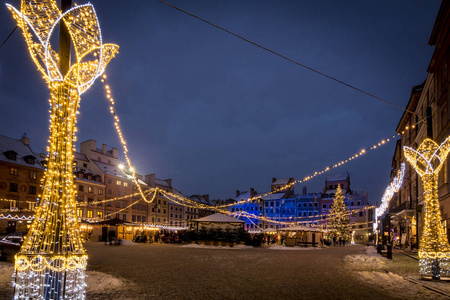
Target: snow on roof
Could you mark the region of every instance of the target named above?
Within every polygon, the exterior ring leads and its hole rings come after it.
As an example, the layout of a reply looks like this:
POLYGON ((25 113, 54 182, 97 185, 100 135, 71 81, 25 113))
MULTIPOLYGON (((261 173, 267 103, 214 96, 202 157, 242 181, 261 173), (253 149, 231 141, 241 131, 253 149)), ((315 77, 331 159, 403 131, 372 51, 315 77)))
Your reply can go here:
POLYGON ((232 217, 220 213, 216 213, 196 220, 194 221, 201 222, 208 222, 227 223, 245 223, 245 221, 242 221, 232 217))
POLYGON ((160 180, 162 179, 155 178, 155 181, 156 185, 164 186, 166 187, 170 187, 170 185, 164 180, 160 180))
POLYGON ((283 195, 284 197, 285 195, 284 191, 283 193, 275 193, 260 197, 262 198, 260 199, 267 200, 275 200, 282 199, 283 195))
POLYGON ((85 155, 81 153, 77 152, 74 152, 74 157, 76 160, 80 160, 88 162, 89 161, 85 155))
POLYGON ((25 145, 22 141, 8 137, 0 135, 0 161, 4 161, 6 162, 38 169, 45 169, 40 163, 37 155, 33 152, 29 146, 25 145), (3 153, 9 151, 13 151, 17 153, 16 160, 11 160, 7 158, 3 153), (35 157, 35 165, 27 163, 23 158, 29 156, 35 157))
POLYGON ((276 181, 271 184, 273 185, 285 185, 289 183, 290 178, 279 178, 281 179, 276 179, 276 181))
POLYGON ((101 162, 102 161, 93 160, 93 162, 101 169, 104 174, 109 175, 120 177, 128 179, 123 172, 119 169, 118 165, 114 165, 101 162))
POLYGON ((241 201, 242 199, 246 200, 250 198, 251 198, 251 193, 248 191, 243 191, 245 192, 241 192, 235 199, 237 201, 241 201))
MULTIPOLYGON (((93 160, 94 163, 102 170, 104 174, 118 177, 130 180, 133 180, 133 177, 130 175, 128 175, 123 172, 119 169, 118 165, 114 165, 105 163, 99 161, 93 160)), ((136 176, 137 182, 141 185, 147 186, 148 184, 144 182, 144 181, 137 177, 136 176)))
POLYGON ((290 227, 284 228, 277 229, 280 231, 312 231, 319 232, 323 231, 321 229, 307 226, 298 225, 290 227))
POLYGON ((346 179, 350 176, 349 175, 348 173, 344 173, 342 174, 338 174, 328 175, 327 178, 327 182, 334 181, 339 181, 348 180, 346 179))

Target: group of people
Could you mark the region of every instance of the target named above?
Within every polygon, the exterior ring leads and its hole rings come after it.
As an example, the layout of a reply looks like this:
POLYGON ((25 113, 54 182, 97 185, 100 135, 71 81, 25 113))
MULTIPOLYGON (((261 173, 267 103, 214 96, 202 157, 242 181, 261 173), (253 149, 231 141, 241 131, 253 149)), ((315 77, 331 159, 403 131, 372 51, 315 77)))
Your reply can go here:
POLYGON ((333 246, 337 246, 335 245, 341 246, 345 246, 346 240, 340 236, 338 239, 335 235, 333 238, 333 246))
POLYGON ((180 241, 181 241, 181 237, 179 233, 180 232, 168 231, 164 230, 162 231, 149 231, 151 232, 144 231, 140 231, 142 232, 136 234, 134 237, 133 241, 137 243, 176 243, 180 241))

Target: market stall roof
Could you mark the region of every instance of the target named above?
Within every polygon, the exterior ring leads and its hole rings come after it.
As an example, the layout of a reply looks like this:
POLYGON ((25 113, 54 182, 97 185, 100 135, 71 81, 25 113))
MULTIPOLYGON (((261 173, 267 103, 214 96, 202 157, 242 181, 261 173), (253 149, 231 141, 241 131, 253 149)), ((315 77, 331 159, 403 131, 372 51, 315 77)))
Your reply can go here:
POLYGON ((307 226, 306 226, 299 225, 295 226, 283 228, 278 229, 278 231, 309 231, 322 232, 322 230, 321 229, 307 226))
POLYGON ((245 221, 242 221, 238 219, 219 213, 217 213, 210 215, 193 221, 198 222, 207 222, 226 223, 245 223, 245 221))
POLYGON ((107 220, 96 223, 90 223, 93 225, 108 225, 112 226, 119 225, 128 225, 132 226, 136 224, 134 224, 118 218, 114 218, 114 219, 107 220))

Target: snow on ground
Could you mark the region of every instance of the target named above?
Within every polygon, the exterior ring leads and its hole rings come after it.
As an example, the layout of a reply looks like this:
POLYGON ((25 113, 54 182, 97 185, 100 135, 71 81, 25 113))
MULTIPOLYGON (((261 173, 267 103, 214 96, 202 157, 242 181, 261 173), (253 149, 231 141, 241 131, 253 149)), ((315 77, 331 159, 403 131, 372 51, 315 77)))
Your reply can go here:
POLYGON ((442 291, 442 292, 450 294, 450 284, 443 281, 426 281, 421 279, 418 271, 418 261, 414 260, 409 257, 398 254, 391 260, 381 256, 377 252, 375 247, 370 246, 365 248, 362 254, 348 255, 343 258, 348 269, 355 271, 356 276, 361 280, 369 284, 374 285, 391 295, 401 295, 405 299, 439 299, 439 295, 424 288, 422 285, 442 291), (419 284, 416 284, 408 280, 409 278, 419 284))
MULTIPOLYGON (((104 293, 113 290, 120 290, 125 289, 130 287, 130 283, 125 280, 117 278, 111 275, 105 273, 94 271, 87 271, 87 276, 86 281, 87 285, 86 292, 100 293, 104 293)), ((11 288, 12 276, 14 269, 13 263, 0 262, 0 289, 7 289, 11 288)))
POLYGON ((189 248, 210 249, 226 249, 230 250, 232 249, 237 250, 250 249, 255 248, 251 246, 241 245, 237 245, 232 247, 228 246, 221 246, 205 245, 197 244, 193 243, 195 244, 187 244, 180 247, 189 248))
POLYGON ((363 254, 347 255, 344 260, 349 268, 361 270, 361 269, 366 270, 379 270, 386 267, 385 258, 378 254, 375 247, 366 247, 363 254))
POLYGON ((86 292, 90 292, 101 293, 108 292, 112 290, 119 290, 129 288, 129 283, 124 280, 120 279, 108 274, 100 272, 94 271, 87 271, 87 276, 86 283, 87 285, 86 292))
POLYGON ((289 247, 281 245, 273 244, 267 249, 274 250, 321 250, 321 248, 319 247, 289 247))
POLYGON ((133 242, 130 240, 125 239, 123 240, 122 241, 122 245, 135 245, 137 244, 133 242))
POLYGON ((372 284, 377 285, 382 289, 393 295, 399 295, 399 291, 403 298, 404 299, 436 299, 438 295, 430 292, 422 287, 408 281, 403 278, 403 277, 390 272, 388 273, 384 272, 370 271, 361 271, 357 273, 361 279, 367 282, 372 284))

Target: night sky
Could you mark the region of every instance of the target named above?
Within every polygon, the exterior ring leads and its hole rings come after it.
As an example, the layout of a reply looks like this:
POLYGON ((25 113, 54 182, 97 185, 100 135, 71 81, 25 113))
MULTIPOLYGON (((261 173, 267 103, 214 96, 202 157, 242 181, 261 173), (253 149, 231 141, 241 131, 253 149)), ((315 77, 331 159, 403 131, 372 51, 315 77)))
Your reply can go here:
MULTIPOLYGON (((212 199, 234 197, 236 190, 248 190, 251 186, 261 193, 269 191, 272 177, 300 179, 344 159, 394 134, 403 112, 294 64, 243 41, 157 1, 98 1, 92 1, 98 14, 104 41, 119 44, 119 51, 106 70, 133 164, 141 174, 155 173, 160 179, 173 178, 173 186, 185 194, 209 194, 212 199)), ((412 87, 425 81, 433 49, 428 42, 441 1, 297 1, 261 0, 255 1, 167 0, 175 5, 288 57, 403 107, 407 105, 412 87)), ((26 133, 34 150, 43 152, 49 133, 49 90, 30 57, 19 28, 0 50, 0 134, 16 138, 26 133)), ((328 173, 350 172, 353 189, 368 191, 370 203, 378 202, 390 180, 391 164, 395 141, 328 173)), ((82 96, 78 126, 78 142, 95 138, 100 148, 103 143, 122 150, 114 128, 102 84, 99 79, 94 86, 82 96)), ((16 25, 6 6, 0 9, 0 44, 16 25)), ((321 192, 326 178, 324 174, 307 183, 308 192, 321 192)), ((20 8, 20 0, 9 0, 10 4, 20 8)), ((298 184, 295 192, 301 192, 302 184, 298 184)))

